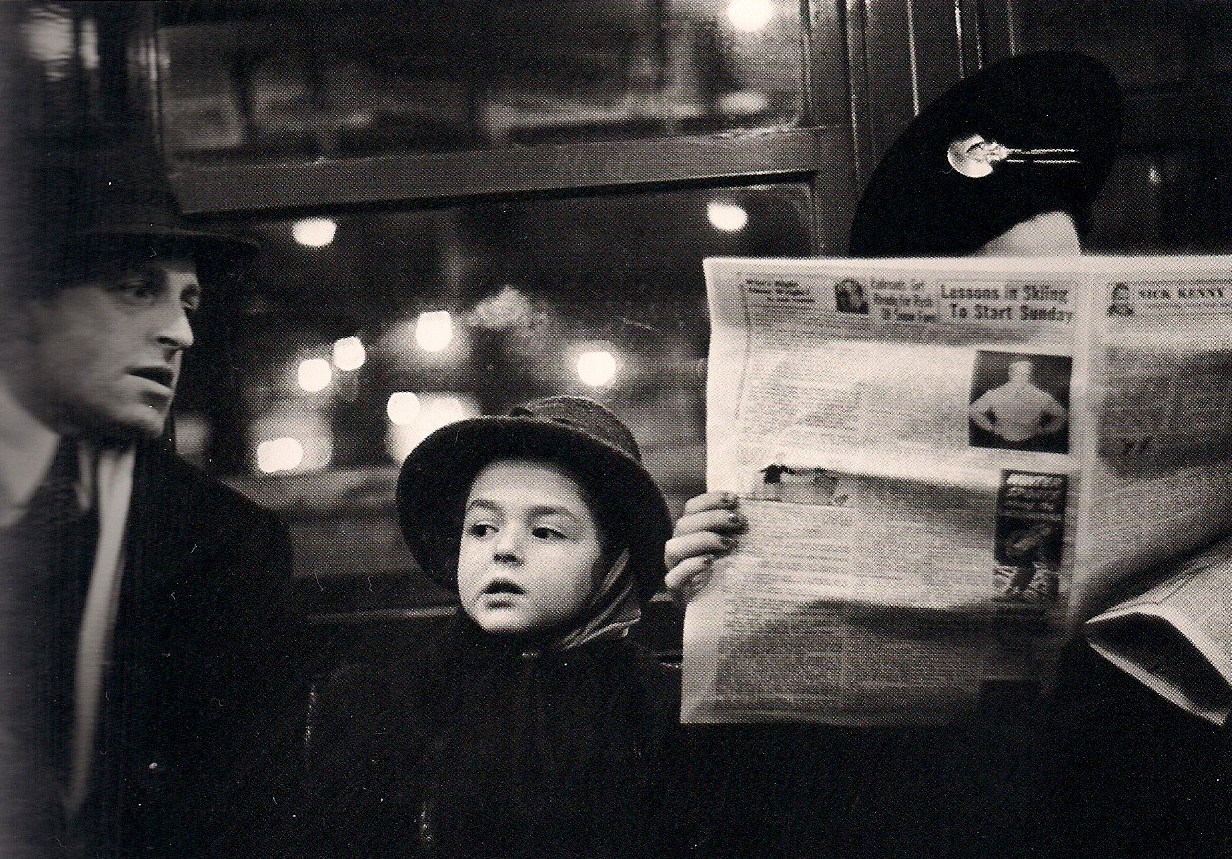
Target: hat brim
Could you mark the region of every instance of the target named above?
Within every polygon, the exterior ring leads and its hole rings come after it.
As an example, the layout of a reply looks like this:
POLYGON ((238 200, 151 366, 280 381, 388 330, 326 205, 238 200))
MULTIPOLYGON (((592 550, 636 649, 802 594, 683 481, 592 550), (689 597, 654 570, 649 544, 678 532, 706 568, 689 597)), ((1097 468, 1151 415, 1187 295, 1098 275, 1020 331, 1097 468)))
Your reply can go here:
POLYGON ((1080 233, 1086 231, 1092 206, 1114 163, 1121 135, 1123 102, 1117 81, 1102 63, 1083 55, 1059 50, 1013 56, 957 83, 922 111, 883 155, 856 208, 850 236, 850 255, 862 257, 961 255, 972 252, 1021 221, 1050 210, 1064 210, 1073 216, 1080 233), (999 165, 990 176, 975 179, 957 173, 947 162, 947 149, 956 138, 975 133, 1013 148, 1074 148, 1078 165, 999 165))
POLYGON ((193 249, 207 253, 251 254, 260 250, 260 244, 255 238, 229 233, 196 230, 153 224, 116 224, 98 226, 76 232, 79 238, 100 237, 140 240, 151 240, 183 243, 193 249))
POLYGON ((584 432, 552 421, 525 416, 476 418, 452 424, 432 434, 415 448, 403 463, 397 484, 396 499, 400 526, 414 558, 428 575, 448 588, 456 588, 456 559, 461 533, 461 515, 472 481, 485 466, 500 459, 544 460, 561 464, 591 492, 619 510, 640 597, 644 603, 660 589, 665 573, 663 547, 671 532, 671 519, 664 497, 645 467, 622 451, 584 432))

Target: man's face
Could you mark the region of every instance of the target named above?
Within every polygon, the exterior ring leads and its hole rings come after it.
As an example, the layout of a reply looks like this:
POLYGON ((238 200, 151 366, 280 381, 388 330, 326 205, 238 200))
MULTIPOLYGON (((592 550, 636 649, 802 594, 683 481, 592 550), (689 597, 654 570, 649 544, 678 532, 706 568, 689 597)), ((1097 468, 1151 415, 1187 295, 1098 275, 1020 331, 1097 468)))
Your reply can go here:
POLYGON ((555 466, 526 460, 500 460, 481 471, 472 484, 466 507, 458 561, 458 587, 461 604, 470 618, 489 634, 517 635, 548 630, 573 618, 582 610, 598 582, 603 556, 600 532, 577 481, 555 466))
POLYGON ((1081 246, 1074 222, 1068 213, 1058 211, 1042 213, 1017 224, 984 245, 972 255, 978 256, 1075 256, 1081 254, 1081 246))
POLYGON ((148 260, 68 286, 47 298, 33 299, 29 305, 29 362, 17 384, 24 393, 23 401, 43 420, 57 430, 112 438, 155 437, 162 432, 175 392, 184 351, 194 342, 189 319, 201 300, 201 289, 193 262, 183 255, 148 260))

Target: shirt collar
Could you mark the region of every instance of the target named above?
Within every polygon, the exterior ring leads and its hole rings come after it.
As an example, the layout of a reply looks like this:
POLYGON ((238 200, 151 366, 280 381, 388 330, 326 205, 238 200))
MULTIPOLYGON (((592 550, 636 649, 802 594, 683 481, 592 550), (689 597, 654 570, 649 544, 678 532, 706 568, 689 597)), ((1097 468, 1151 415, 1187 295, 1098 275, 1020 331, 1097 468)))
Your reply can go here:
MULTIPOLYGON (((46 476, 61 440, 61 436, 41 422, 18 401, 6 379, 0 374, 0 527, 7 527, 21 518, 28 503, 46 476)), ((92 445, 82 442, 79 447, 79 471, 78 494, 84 510, 90 508, 93 491, 96 454, 92 445)))

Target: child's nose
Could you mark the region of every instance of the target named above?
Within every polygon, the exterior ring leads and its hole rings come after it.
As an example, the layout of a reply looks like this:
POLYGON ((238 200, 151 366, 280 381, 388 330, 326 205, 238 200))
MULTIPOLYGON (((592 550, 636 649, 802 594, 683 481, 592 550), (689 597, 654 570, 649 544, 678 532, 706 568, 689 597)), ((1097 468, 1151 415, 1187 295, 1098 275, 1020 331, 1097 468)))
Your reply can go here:
POLYGON ((518 561, 520 557, 520 538, 514 528, 506 528, 501 531, 493 548, 495 561, 509 563, 518 561))

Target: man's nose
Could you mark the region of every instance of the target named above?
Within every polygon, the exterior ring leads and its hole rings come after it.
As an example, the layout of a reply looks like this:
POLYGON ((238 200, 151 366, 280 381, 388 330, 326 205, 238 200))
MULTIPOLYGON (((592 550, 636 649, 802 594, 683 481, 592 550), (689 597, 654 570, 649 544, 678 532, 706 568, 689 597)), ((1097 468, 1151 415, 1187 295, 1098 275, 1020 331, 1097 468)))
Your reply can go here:
POLYGON ((194 344, 194 336, 188 313, 177 300, 159 319, 156 335, 160 344, 178 350, 186 350, 194 344))

